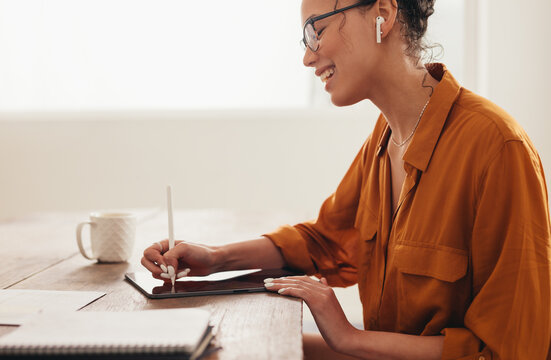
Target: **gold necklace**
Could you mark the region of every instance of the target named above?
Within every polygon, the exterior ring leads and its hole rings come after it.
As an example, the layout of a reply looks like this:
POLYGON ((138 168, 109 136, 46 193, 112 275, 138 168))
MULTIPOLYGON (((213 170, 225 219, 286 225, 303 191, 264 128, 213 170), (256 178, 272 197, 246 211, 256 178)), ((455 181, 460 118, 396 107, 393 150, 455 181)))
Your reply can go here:
POLYGON ((391 139, 391 140, 396 146, 401 147, 407 143, 413 136, 425 111, 426 108, 430 100, 430 97, 425 104, 422 110, 414 127, 411 133, 410 134, 403 142, 399 143, 394 140, 394 134, 392 134, 391 139))

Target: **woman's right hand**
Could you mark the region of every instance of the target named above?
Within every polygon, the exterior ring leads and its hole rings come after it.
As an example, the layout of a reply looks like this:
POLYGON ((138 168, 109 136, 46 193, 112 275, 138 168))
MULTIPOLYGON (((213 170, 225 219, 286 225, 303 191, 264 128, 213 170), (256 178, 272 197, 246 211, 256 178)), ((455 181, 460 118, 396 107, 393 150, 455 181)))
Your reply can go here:
POLYGON ((169 245, 167 240, 163 240, 150 246, 144 250, 143 256, 141 260, 142 265, 148 269, 155 278, 167 281, 166 278, 161 277, 161 273, 165 272, 161 269, 161 264, 166 267, 173 266, 176 274, 178 274, 185 269, 191 269, 187 275, 194 276, 202 276, 207 275, 216 271, 218 265, 215 259, 215 252, 217 248, 183 241, 176 241, 173 249, 168 250, 169 245))

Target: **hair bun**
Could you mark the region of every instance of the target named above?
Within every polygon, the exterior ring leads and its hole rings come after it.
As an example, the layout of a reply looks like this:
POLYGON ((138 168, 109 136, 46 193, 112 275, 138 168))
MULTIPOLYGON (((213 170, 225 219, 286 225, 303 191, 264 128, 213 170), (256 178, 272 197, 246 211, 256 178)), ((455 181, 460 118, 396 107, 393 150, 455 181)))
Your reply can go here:
POLYGON ((426 32, 428 24, 428 19, 434 12, 434 6, 435 0, 397 0, 398 6, 398 19, 402 26, 402 34, 407 40, 409 45, 407 50, 408 54, 412 55, 419 58, 421 53, 430 47, 423 44, 422 39, 426 32))

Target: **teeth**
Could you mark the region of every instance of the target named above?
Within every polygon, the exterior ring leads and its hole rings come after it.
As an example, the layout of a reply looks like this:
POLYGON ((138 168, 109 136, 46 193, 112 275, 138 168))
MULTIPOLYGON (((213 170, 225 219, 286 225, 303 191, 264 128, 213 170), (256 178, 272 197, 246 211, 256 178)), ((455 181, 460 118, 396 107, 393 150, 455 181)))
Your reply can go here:
POLYGON ((321 81, 325 83, 334 73, 334 68, 330 68, 326 70, 320 75, 320 77, 321 81))

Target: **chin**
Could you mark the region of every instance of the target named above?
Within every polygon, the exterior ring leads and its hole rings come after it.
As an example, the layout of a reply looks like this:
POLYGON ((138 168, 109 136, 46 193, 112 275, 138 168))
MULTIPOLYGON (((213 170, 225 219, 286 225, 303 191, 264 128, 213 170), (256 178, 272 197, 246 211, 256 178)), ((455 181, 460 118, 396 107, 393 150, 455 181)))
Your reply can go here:
POLYGON ((362 100, 364 99, 362 99, 354 97, 346 96, 339 96, 336 94, 331 94, 331 101, 335 106, 340 107, 348 106, 356 104, 362 100))

